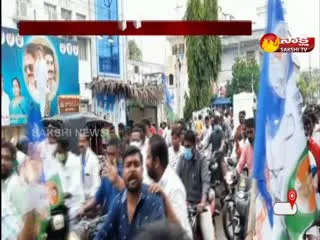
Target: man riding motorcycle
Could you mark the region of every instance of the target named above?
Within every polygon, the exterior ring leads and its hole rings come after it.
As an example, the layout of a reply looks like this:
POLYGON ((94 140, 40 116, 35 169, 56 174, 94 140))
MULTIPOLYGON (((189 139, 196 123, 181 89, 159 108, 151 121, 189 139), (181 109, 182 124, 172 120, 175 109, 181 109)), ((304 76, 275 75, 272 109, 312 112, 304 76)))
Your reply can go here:
POLYGON ((197 205, 197 208, 200 215, 200 223, 202 234, 204 240, 210 240, 215 239, 214 226, 213 226, 211 209, 207 201, 207 193, 210 187, 210 183, 208 167, 207 159, 196 149, 196 135, 193 131, 189 130, 185 133, 184 144, 184 155, 181 157, 177 167, 177 174, 181 179, 186 189, 187 195, 187 201, 192 205, 197 205))

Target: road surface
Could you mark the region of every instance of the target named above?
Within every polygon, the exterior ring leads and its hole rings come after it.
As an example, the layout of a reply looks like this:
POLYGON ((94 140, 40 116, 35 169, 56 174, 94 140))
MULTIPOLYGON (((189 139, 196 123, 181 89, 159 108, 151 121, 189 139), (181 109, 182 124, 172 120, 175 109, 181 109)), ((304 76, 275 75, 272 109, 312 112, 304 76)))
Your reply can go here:
POLYGON ((220 216, 222 215, 218 216, 215 218, 216 224, 215 228, 216 230, 216 238, 217 236, 216 240, 227 240, 227 238, 225 236, 222 223, 222 216, 220 216))

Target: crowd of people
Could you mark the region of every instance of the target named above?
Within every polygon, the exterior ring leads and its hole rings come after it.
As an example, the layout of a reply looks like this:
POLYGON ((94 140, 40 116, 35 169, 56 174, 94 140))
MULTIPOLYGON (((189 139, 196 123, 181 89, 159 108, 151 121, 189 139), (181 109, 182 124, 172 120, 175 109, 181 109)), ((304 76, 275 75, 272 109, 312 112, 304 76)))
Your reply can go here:
MULTIPOLYGON (((79 138, 80 157, 71 151, 68 140, 55 136, 55 128, 48 128, 46 140, 34 147, 31 155, 27 138, 22 138, 16 146, 2 138, 2 158, 1 162, 2 178, 2 239, 33 240, 38 233, 36 222, 38 214, 43 214, 46 206, 57 203, 59 199, 58 189, 51 189, 48 198, 44 198, 43 191, 38 190, 54 175, 60 176, 64 204, 69 208, 70 227, 85 216, 90 217, 100 214, 106 216, 103 223, 97 227, 95 240, 108 239, 193 239, 193 234, 188 216, 188 205, 196 206, 200 219, 201 232, 204 240, 214 240, 216 235, 208 200, 208 193, 210 186, 210 178, 208 159, 216 152, 221 152, 235 159, 237 164, 236 170, 239 175, 246 167, 250 176, 252 172, 255 131, 255 118, 247 118, 244 110, 239 113, 239 126, 233 127, 232 113, 216 111, 207 116, 199 116, 193 123, 191 128, 187 128, 186 124, 182 119, 170 125, 163 122, 158 130, 148 119, 129 128, 120 123, 118 129, 114 126, 109 129, 110 136, 104 148, 104 154, 102 163, 90 147, 90 135, 82 133, 79 138)), ((320 108, 316 106, 305 110, 303 121, 309 149, 312 157, 314 176, 320 178, 320 108)), ((248 236, 255 231, 249 223, 248 236)), ((320 189, 318 180, 318 194, 320 189)))

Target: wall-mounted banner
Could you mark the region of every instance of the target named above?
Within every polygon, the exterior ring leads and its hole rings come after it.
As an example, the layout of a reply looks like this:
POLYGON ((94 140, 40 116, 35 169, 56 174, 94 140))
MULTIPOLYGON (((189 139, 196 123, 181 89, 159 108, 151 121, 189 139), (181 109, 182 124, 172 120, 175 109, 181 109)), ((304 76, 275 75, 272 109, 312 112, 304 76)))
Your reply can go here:
MULTIPOLYGON (((106 35, 97 37, 97 65, 98 75, 106 75, 115 77, 120 78, 121 76, 121 55, 120 50, 121 42, 119 36, 111 35, 106 35)), ((119 19, 119 5, 118 0, 96 0, 95 2, 97 7, 95 12, 96 14, 96 20, 101 20, 103 21, 108 20, 115 21, 119 19)), ((118 29, 118 22, 117 27, 118 29)))
POLYGON ((126 124, 126 101, 124 97, 123 96, 115 95, 110 95, 102 93, 97 95, 94 100, 95 109, 95 113, 100 117, 113 124, 116 126, 119 122, 120 123, 126 124))
POLYGON ((62 39, 54 37, 38 36, 19 36, 17 29, 2 28, 1 47, 2 51, 1 58, 2 95, 1 99, 2 103, 2 126, 15 125, 22 125, 26 124, 30 110, 34 107, 40 109, 42 117, 54 115, 58 113, 58 95, 80 95, 78 76, 78 47, 77 42, 62 39))
POLYGON ((81 101, 80 96, 59 96, 58 100, 59 112, 60 113, 76 113, 80 112, 80 103, 81 101))

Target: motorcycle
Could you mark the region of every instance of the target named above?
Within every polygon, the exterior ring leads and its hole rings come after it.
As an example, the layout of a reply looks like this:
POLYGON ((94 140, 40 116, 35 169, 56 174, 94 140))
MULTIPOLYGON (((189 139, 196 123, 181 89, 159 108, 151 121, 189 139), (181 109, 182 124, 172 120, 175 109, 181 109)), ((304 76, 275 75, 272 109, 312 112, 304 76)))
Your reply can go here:
POLYGON ((106 215, 102 216, 100 216, 93 219, 89 219, 85 217, 81 219, 78 223, 73 226, 71 231, 68 237, 68 240, 92 240, 94 239, 96 234, 99 229, 99 226, 104 222, 106 215))
POLYGON ((212 154, 212 158, 209 161, 210 182, 211 186, 214 190, 216 194, 216 196, 219 196, 219 200, 222 207, 224 203, 224 199, 228 194, 228 187, 225 181, 224 176, 224 168, 223 164, 225 164, 224 160, 224 156, 223 152, 221 152, 217 151, 212 154))
POLYGON ((245 239, 246 232, 248 219, 247 218, 249 211, 250 199, 251 179, 246 175, 241 175, 238 179, 237 175, 230 171, 226 175, 227 184, 228 184, 230 191, 229 195, 225 199, 225 204, 222 210, 222 214, 223 228, 226 236, 228 240, 236 240, 245 239))
MULTIPOLYGON (((200 213, 198 213, 197 209, 197 205, 194 205, 188 204, 187 208, 188 212, 188 216, 192 231, 194 240, 201 240, 203 239, 200 224, 200 217, 199 219, 200 214, 207 211, 207 209, 205 209, 200 213)), ((210 210, 212 214, 212 223, 215 229, 215 219, 214 217, 216 216, 215 205, 215 193, 213 189, 210 189, 207 195, 207 198, 210 205, 210 210)))

